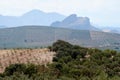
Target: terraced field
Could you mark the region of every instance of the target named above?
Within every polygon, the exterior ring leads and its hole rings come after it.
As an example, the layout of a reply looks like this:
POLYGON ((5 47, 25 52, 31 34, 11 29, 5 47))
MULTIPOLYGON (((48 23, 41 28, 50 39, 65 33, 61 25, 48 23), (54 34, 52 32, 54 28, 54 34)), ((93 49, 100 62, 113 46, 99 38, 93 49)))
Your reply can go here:
POLYGON ((30 63, 38 65, 50 63, 52 63, 53 55, 54 57, 55 52, 50 52, 49 49, 45 49, 47 48, 43 49, 12 49, 4 50, 0 50, 0 73, 2 73, 5 69, 5 68, 11 64, 20 63, 24 63, 25 64, 30 63))

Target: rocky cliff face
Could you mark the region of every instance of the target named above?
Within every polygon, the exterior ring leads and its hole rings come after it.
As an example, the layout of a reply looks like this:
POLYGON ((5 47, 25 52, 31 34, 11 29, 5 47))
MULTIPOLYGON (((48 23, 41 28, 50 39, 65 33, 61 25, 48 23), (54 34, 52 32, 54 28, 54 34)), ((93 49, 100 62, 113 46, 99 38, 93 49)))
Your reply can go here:
POLYGON ((73 29, 86 30, 99 30, 97 28, 93 27, 90 23, 90 19, 87 17, 77 17, 77 15, 75 14, 73 14, 69 16, 62 21, 60 22, 58 21, 51 24, 51 26, 58 27, 68 28, 73 29))

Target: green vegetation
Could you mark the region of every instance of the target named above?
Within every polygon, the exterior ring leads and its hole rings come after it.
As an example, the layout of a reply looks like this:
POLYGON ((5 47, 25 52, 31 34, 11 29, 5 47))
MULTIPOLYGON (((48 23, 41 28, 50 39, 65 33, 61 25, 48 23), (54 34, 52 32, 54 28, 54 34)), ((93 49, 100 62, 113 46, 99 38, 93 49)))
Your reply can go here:
POLYGON ((51 46, 49 47, 51 51, 55 51, 57 53, 53 59, 53 63, 52 64, 44 65, 23 64, 13 64, 6 68, 5 72, 0 75, 0 80, 120 80, 120 53, 117 52, 112 50, 106 50, 102 51, 98 49, 94 49, 81 47, 76 45, 73 45, 67 42, 60 40, 59 40, 51 46))

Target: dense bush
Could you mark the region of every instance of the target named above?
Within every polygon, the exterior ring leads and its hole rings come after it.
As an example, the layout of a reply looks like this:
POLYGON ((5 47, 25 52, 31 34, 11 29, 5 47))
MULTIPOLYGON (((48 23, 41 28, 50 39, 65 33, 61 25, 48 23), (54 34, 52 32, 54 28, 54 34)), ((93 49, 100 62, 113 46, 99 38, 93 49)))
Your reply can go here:
POLYGON ((55 42, 51 48, 51 50, 56 51, 54 52, 58 52, 57 53, 53 60, 55 62, 61 64, 61 68, 57 67, 54 67, 60 70, 61 74, 66 76, 69 77, 77 79, 80 79, 80 77, 85 77, 91 79, 95 78, 96 77, 101 75, 101 73, 105 73, 103 74, 107 75, 107 78, 111 78, 116 76, 119 77, 120 77, 120 53, 115 52, 117 51, 109 50, 104 50, 104 51, 97 49, 92 49, 81 47, 76 45, 72 45, 69 43, 64 41, 58 40, 56 43, 55 42), (67 72, 67 76, 66 74, 67 72))

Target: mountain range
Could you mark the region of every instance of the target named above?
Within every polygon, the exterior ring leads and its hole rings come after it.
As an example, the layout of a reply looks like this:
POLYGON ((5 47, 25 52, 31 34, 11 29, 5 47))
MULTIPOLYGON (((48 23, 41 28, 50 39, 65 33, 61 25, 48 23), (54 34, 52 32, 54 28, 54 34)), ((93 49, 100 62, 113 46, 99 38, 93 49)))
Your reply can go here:
POLYGON ((39 26, 43 25, 41 26, 49 26, 63 28, 73 29, 80 30, 87 30, 100 31, 114 33, 120 33, 120 28, 118 27, 101 27, 92 25, 90 21, 89 17, 79 17, 75 14, 73 14, 69 16, 67 16, 67 17, 61 14, 55 12, 47 13, 40 10, 36 10, 36 9, 23 14, 24 15, 18 16, 6 16, 0 15, 0 28, 14 27, 21 26, 27 26, 32 25, 32 26, 34 25, 39 26))
POLYGON ((54 13, 46 13, 42 11, 38 10, 33 10, 31 11, 30 11, 26 13, 21 16, 4 16, 0 15, 0 28, 5 28, 5 26, 8 27, 15 27, 20 26, 31 25, 35 25, 39 26, 37 25, 41 26, 39 25, 46 26, 50 26, 64 28, 72 29, 85 30, 100 30, 96 28, 92 25, 91 26, 90 19, 87 17, 79 17, 75 14, 73 14, 67 17, 61 14, 53 12, 54 13))
POLYGON ((67 29, 63 28, 59 28, 43 26, 20 26, 22 27, 8 28, 0 29, 0 48, 28 48, 43 47, 47 46, 52 45, 52 43, 58 40, 64 40, 76 45, 84 46, 85 47, 100 48, 104 49, 106 48, 111 49, 115 49, 120 50, 120 34, 110 33, 102 32, 98 31, 82 30, 67 29))
POLYGON ((0 15, 0 26, 2 27, 3 26, 10 27, 14 27, 26 25, 44 25, 48 26, 49 25, 53 22, 58 21, 56 20, 60 21, 64 19, 65 17, 65 16, 58 13, 52 12, 54 13, 46 13, 42 11, 38 10, 34 10, 30 11, 26 13, 21 16, 6 16, 0 15))

